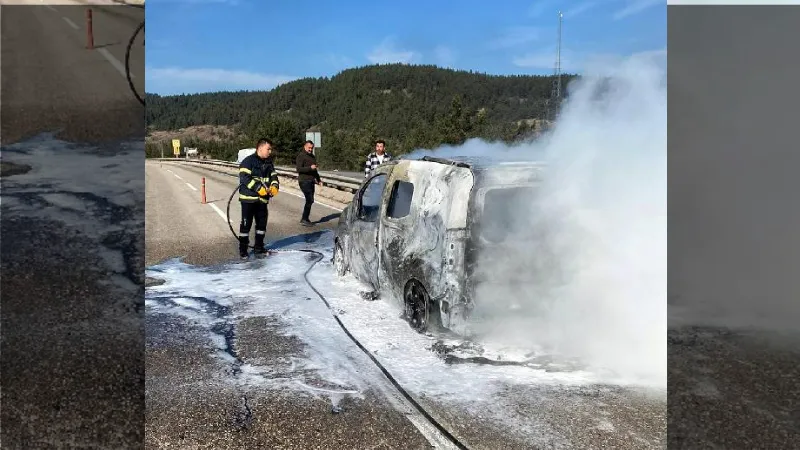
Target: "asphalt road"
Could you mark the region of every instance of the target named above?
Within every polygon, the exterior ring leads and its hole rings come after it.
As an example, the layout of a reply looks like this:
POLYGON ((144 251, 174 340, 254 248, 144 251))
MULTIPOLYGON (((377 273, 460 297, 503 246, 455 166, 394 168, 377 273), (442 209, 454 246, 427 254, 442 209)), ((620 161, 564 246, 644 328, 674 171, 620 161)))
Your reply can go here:
MULTIPOLYGON (((138 137, 143 135, 145 126, 143 108, 129 88, 125 72, 125 53, 127 45, 135 30, 144 19, 144 9, 130 6, 93 5, 94 50, 86 49, 86 6, 76 2, 72 5, 51 5, 29 0, 30 6, 4 0, 0 13, 2 36, 0 76, 0 102, 2 106, 2 143, 7 144, 46 131, 63 130, 59 136, 72 141, 98 142, 124 137, 138 137)), ((139 91, 144 88, 144 50, 141 39, 137 39, 131 57, 133 80, 139 91)))
MULTIPOLYGON (((137 448, 143 439, 144 392, 142 315, 143 311, 144 195, 136 180, 143 180, 141 149, 130 153, 144 138, 144 112, 117 66, 123 56, 116 43, 126 41, 143 17, 143 10, 120 6, 95 9, 96 43, 112 45, 96 50, 85 50, 84 6, 47 5, 35 0, 31 6, 19 6, 21 2, 3 1, 0 10, 0 132, 3 148, 1 233, 2 295, 2 371, 1 438, 4 448, 59 448, 70 447, 137 448), (62 142, 45 137, 31 142, 30 137, 57 131, 62 142)), ((133 62, 138 82, 143 82, 143 53, 141 48, 133 62)))
MULTIPOLYGON (((227 203, 233 190, 238 186, 238 178, 196 166, 146 161, 146 232, 147 254, 146 261, 148 265, 175 257, 183 257, 187 263, 208 265, 238 259, 238 245, 226 222, 227 203), (206 180, 206 205, 201 204, 201 181, 204 176, 206 180)), ((332 229, 337 225, 341 206, 326 200, 322 200, 327 206, 317 203, 312 208, 311 219, 315 226, 309 229, 299 224, 304 202, 295 186, 283 185, 280 193, 270 202, 266 244, 289 237, 295 237, 323 229, 332 229)), ((235 196, 229 208, 234 230, 238 232, 240 208, 235 196)), ((253 241, 254 227, 251 231, 251 245, 253 241)))

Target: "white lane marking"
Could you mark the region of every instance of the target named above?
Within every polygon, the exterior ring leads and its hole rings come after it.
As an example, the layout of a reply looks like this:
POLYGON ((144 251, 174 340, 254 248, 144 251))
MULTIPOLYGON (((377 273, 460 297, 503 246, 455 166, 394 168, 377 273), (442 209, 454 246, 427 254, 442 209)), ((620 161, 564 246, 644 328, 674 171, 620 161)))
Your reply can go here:
POLYGON ((174 176, 180 180, 184 181, 184 179, 175 173, 173 173, 174 176))
MULTIPOLYGON (((125 66, 105 48, 98 48, 97 51, 119 72, 123 78, 127 80, 128 74, 125 69, 125 66)), ((80 27, 67 17, 62 17, 70 26, 76 30, 80 27)), ((130 74, 131 79, 136 78, 134 74, 130 74)), ((56 11, 55 9, 48 5, 46 5, 54 11, 56 11)))
POLYGON ((187 182, 185 184, 190 188, 195 191, 199 190, 198 189, 194 187, 194 186, 187 182))
MULTIPOLYGON (((113 67, 120 73, 123 78, 127 79, 127 74, 124 65, 111 54, 106 48, 100 48, 96 50, 106 58, 113 67)), ((131 79, 135 78, 133 74, 131 74, 131 79)))
POLYGON ((225 212, 222 211, 219 207, 212 203, 207 204, 215 210, 220 217, 225 221, 229 223, 231 223, 231 222, 226 216, 225 212))
POLYGON ((79 28, 79 26, 73 22, 73 21, 66 17, 62 17, 63 20, 74 29, 78 30, 79 28))
POLYGON ((44 5, 44 6, 52 11, 57 12, 57 11, 53 6, 49 5, 44 5))
MULTIPOLYGON (((342 212, 343 210, 324 203, 322 202, 317 201, 315 197, 314 202, 315 206, 317 204, 328 208, 335 211, 342 212)), ((290 192, 284 192, 287 194, 300 198, 304 200, 305 199, 304 195, 301 195, 290 192)))

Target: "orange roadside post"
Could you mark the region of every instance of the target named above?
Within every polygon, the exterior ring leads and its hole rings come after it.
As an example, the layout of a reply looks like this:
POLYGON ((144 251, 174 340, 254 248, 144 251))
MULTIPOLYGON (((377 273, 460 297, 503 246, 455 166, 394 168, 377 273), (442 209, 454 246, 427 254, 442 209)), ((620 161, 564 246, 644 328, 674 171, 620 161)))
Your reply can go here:
POLYGON ((93 37, 92 14, 92 9, 87 7, 86 12, 86 18, 87 40, 87 49, 93 49, 93 37))

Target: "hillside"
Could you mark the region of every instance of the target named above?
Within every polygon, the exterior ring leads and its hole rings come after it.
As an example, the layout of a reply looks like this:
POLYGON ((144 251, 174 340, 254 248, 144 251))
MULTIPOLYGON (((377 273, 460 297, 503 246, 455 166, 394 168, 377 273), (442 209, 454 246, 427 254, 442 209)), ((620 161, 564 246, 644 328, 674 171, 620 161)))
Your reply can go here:
MULTIPOLYGON (((320 161, 330 168, 356 168, 377 137, 385 139, 390 152, 401 154, 417 148, 431 148, 445 143, 456 144, 477 136, 492 140, 514 140, 535 130, 547 116, 552 84, 551 76, 498 76, 419 65, 389 64, 348 69, 330 78, 307 78, 291 82, 269 91, 257 92, 225 92, 172 96, 147 95, 147 121, 150 134, 147 153, 151 155, 177 133, 185 136, 200 126, 215 126, 214 136, 183 137, 187 145, 196 146, 215 157, 230 157, 240 148, 252 146, 252 141, 262 135, 275 139, 283 160, 287 159, 300 147, 306 130, 312 127, 321 131, 323 144, 319 152, 320 161)), ((562 76, 565 84, 575 76, 562 76)))

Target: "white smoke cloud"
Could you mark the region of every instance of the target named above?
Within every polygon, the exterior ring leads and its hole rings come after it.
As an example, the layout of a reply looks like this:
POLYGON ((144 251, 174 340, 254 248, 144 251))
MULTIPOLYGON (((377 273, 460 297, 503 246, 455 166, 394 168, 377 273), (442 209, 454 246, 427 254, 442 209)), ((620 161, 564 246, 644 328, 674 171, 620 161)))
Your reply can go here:
POLYGON ((606 369, 618 376, 662 387, 666 385, 667 273, 667 102, 664 66, 650 58, 633 57, 609 66, 597 66, 569 87, 569 100, 565 103, 556 127, 539 141, 511 146, 472 140, 459 147, 444 147, 432 152, 415 152, 407 157, 416 158, 426 154, 495 157, 542 160, 547 166, 545 180, 536 197, 524 207, 505 212, 504 222, 523 215, 529 222, 528 230, 541 231, 533 241, 519 236, 512 245, 497 252, 486 250, 479 263, 493 284, 478 294, 476 312, 488 319, 476 322, 474 331, 483 339, 535 346, 563 355, 575 356, 596 368, 606 369), (509 312, 508 305, 520 308, 509 312))

